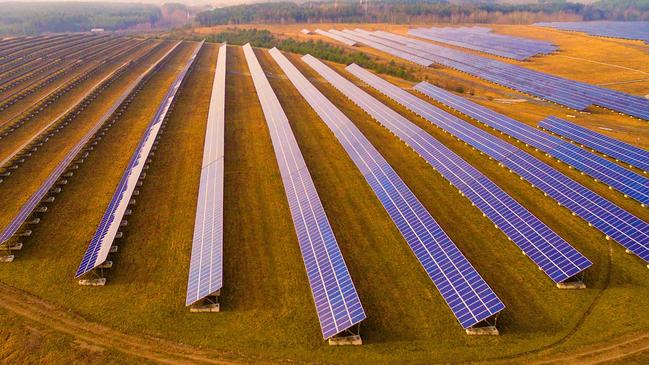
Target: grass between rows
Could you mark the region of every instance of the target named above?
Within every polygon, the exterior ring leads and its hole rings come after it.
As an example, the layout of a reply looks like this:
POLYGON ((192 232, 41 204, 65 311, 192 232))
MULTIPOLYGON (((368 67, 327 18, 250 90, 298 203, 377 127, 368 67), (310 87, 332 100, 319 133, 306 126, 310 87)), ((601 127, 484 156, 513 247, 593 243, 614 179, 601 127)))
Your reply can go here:
MULTIPOLYGON (((419 363, 468 361, 511 356, 555 343, 577 326, 577 332, 556 349, 569 349, 649 327, 649 319, 641 316, 649 301, 645 267, 613 242, 604 241, 601 234, 489 159, 371 90, 363 88, 425 130, 474 165, 595 263, 586 278, 588 290, 564 292, 553 287, 552 282, 473 206, 411 150, 316 75, 294 55, 290 59, 352 120, 378 149, 508 306, 499 319, 502 336, 474 338, 466 336, 370 189, 331 132, 306 103, 266 52, 256 50, 291 124, 368 316, 361 330, 366 345, 358 348, 330 348, 323 342, 268 132, 240 47, 229 47, 226 87, 225 249, 222 314, 191 314, 183 307, 206 117, 217 51, 215 46, 207 44, 181 93, 139 196, 106 288, 81 288, 72 279, 72 275, 146 123, 190 50, 188 45, 146 86, 120 121, 116 123, 59 196, 14 264, 0 267, 0 280, 66 306, 90 319, 107 323, 123 331, 164 337, 182 342, 225 350, 235 357, 350 363, 419 363), (603 290, 593 309, 587 309, 603 290)), ((351 80, 355 78, 333 65, 351 80)))

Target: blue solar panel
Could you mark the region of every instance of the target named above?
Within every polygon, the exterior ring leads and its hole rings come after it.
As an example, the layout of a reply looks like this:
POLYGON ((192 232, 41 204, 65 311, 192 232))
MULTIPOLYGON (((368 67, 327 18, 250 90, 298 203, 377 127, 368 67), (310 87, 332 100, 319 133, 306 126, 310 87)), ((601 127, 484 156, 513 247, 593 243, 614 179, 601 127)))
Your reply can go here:
POLYGON ((444 112, 423 100, 356 66, 352 65, 346 69, 383 94, 453 135, 497 160, 503 165, 526 180, 565 207, 641 258, 646 262, 649 261, 649 224, 622 209, 527 153, 517 148, 507 156, 503 156, 486 147, 485 140, 505 148, 512 145, 460 119, 447 114, 446 119, 438 116, 444 112))
MULTIPOLYGON (((355 103, 412 148, 434 168, 455 186, 491 220, 530 258, 555 282, 562 282, 578 274, 590 266, 591 262, 481 173, 419 127, 383 104, 311 56, 302 58, 321 75, 355 103)), ((355 64, 349 68, 362 73, 355 64)))
POLYGON ((626 39, 642 40, 649 45, 649 21, 589 21, 583 22, 555 22, 535 23, 534 25, 553 28, 570 31, 584 32, 596 36, 626 39))
POLYGON ((328 339, 361 322, 366 316, 331 227, 287 118, 250 45, 248 44, 243 47, 246 58, 271 136, 272 141, 301 250, 324 338, 328 339))
POLYGON ((63 158, 41 185, 29 198, 21 207, 18 212, 12 219, 7 226, 0 231, 0 245, 5 244, 20 228, 25 221, 31 214, 41 201, 54 186, 56 182, 71 164, 82 149, 108 119, 119 107, 140 82, 160 63, 162 62, 171 51, 161 57, 146 71, 139 76, 120 96, 112 105, 110 109, 101 116, 96 123, 63 158))
POLYGON ((78 278, 92 271, 106 261, 112 245, 139 179, 162 123, 168 112, 180 87, 204 42, 201 42, 195 49, 182 70, 168 89, 153 118, 150 122, 133 154, 129 163, 114 194, 84 255, 75 275, 78 278))
POLYGON ((603 135, 559 118, 553 117, 549 117, 539 123, 539 127, 569 139, 579 144, 600 152, 611 157, 647 172, 649 169, 649 151, 642 149, 603 135))
POLYGON ((445 27, 441 28, 433 27, 431 28, 422 28, 410 29, 408 33, 424 38, 440 42, 462 47, 517 60, 523 60, 539 54, 548 54, 554 52, 557 48, 553 44, 547 42, 503 35, 493 33, 490 28, 480 27, 445 27))
POLYGON ((464 114, 501 132, 505 133, 554 157, 606 184, 645 205, 649 203, 649 179, 602 157, 582 149, 575 145, 528 125, 522 123, 440 88, 426 82, 422 82, 415 86, 416 90, 464 114))
POLYGON ((326 31, 320 29, 316 29, 314 32, 317 34, 330 38, 346 45, 351 46, 355 46, 356 42, 339 34, 334 33, 326 31))
POLYGON ((301 94, 332 131, 369 184, 414 253, 463 327, 468 328, 488 319, 504 309, 504 305, 483 279, 387 162, 348 118, 308 81, 276 48, 270 51, 276 61, 301 94))
POLYGON ((635 117, 649 120, 649 100, 644 98, 548 74, 473 54, 466 53, 455 49, 441 46, 417 39, 380 31, 372 32, 350 31, 345 30, 346 35, 361 43, 401 58, 415 62, 412 58, 416 57, 452 68, 525 93, 549 100, 580 111, 593 104, 621 112, 635 117))
POLYGON ((226 57, 227 45, 223 44, 219 49, 209 108, 205 139, 193 238, 186 301, 186 305, 189 306, 220 290, 223 283, 223 194, 224 172, 224 140, 225 106, 226 57))
MULTIPOLYGON (((358 42, 359 42, 392 55, 409 61, 427 67, 434 63, 429 59, 419 56, 412 52, 405 52, 397 48, 391 47, 380 39, 369 37, 361 33, 345 30, 339 34, 358 42)), ((331 30, 332 34, 335 30, 331 30)))

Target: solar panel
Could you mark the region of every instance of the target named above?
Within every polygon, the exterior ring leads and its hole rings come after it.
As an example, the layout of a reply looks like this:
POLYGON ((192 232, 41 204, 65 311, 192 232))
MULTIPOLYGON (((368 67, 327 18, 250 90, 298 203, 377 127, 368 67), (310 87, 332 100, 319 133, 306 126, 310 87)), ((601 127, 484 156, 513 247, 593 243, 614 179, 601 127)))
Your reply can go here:
POLYGON ((175 48, 177 44, 160 58, 143 73, 127 88, 104 114, 99 118, 97 122, 63 158, 41 185, 29 198, 10 222, 9 224, 0 231, 0 245, 6 244, 11 237, 15 235, 26 220, 32 213, 42 200, 54 186, 54 185, 68 168, 79 153, 101 127, 119 107, 142 80, 158 66, 175 48))
POLYGON ((345 30, 347 36, 369 46, 400 58, 413 61, 414 56, 428 61, 446 66, 495 83, 578 110, 582 110, 593 104, 621 112, 634 117, 649 120, 649 100, 644 98, 556 76, 473 54, 467 53, 414 38, 406 37, 383 31, 369 32, 351 31, 345 30))
POLYGON ((270 53, 292 83, 334 134, 364 177, 388 213, 417 258, 462 326, 466 329, 477 325, 491 318, 504 309, 504 305, 493 291, 437 223, 426 209, 388 163, 348 118, 305 78, 293 64, 275 48, 270 53))
POLYGON ((335 34, 331 32, 326 31, 319 29, 315 29, 314 33, 330 38, 344 44, 348 46, 353 46, 357 43, 356 42, 339 34, 335 34))
MULTIPOLYGON (((421 57, 412 52, 406 52, 400 49, 385 44, 387 43, 376 38, 373 39, 361 33, 355 32, 349 30, 345 30, 339 33, 357 42, 365 44, 371 47, 382 51, 397 57, 407 60, 425 67, 427 67, 433 64, 433 62, 427 58, 421 57)), ((330 31, 334 33, 334 30, 330 31)))
POLYGON ((645 261, 649 262, 649 224, 624 210, 571 179, 534 157, 493 135, 443 111, 402 89, 352 64, 347 70, 383 94, 437 126, 498 161, 504 166, 520 176, 599 230, 645 261), (493 149, 494 145, 500 146, 500 150, 510 149, 511 153, 504 155, 493 149))
POLYGON ((540 127, 553 133, 564 137, 581 145, 592 149, 642 170, 645 172, 649 171, 649 151, 639 148, 606 136, 562 119, 554 117, 549 117, 539 123, 540 127))
POLYGON ((186 301, 187 307, 219 291, 223 284, 223 195, 224 173, 224 143, 225 103, 226 61, 227 44, 223 44, 219 49, 208 114, 201 171, 191 254, 186 301))
POLYGON ((429 134, 358 87, 308 54, 302 59, 346 96, 414 150, 467 197, 529 257, 556 283, 563 282, 577 275, 590 266, 591 262, 481 173, 429 134))
POLYGON ((649 21, 583 21, 579 22, 555 22, 535 23, 534 25, 553 28, 570 31, 584 32, 590 35, 596 36, 616 38, 626 39, 641 40, 649 45, 649 21))
POLYGON ((305 162, 286 116, 250 45, 246 44, 243 49, 271 136, 285 191, 312 292, 323 336, 328 339, 356 325, 366 318, 364 311, 339 247, 305 162))
POLYGON ((533 127, 520 122, 445 90, 425 82, 421 82, 415 86, 416 90, 494 129, 507 134, 548 154, 587 174, 645 205, 649 203, 649 179, 602 157, 582 149, 575 145, 533 127))
POLYGON ((162 123, 172 104, 179 89, 204 42, 201 42, 195 49, 183 68, 167 91, 154 116, 150 122, 133 154, 127 167, 88 247, 76 272, 75 277, 78 278, 92 271, 106 261, 113 242, 117 234, 132 196, 159 131, 162 123))
POLYGON ((536 55, 543 54, 548 54, 555 51, 556 47, 550 43, 541 41, 509 36, 492 33, 490 28, 478 27, 433 27, 431 28, 422 28, 410 29, 408 33, 424 38, 465 48, 481 51, 487 53, 518 60, 524 60, 536 55))

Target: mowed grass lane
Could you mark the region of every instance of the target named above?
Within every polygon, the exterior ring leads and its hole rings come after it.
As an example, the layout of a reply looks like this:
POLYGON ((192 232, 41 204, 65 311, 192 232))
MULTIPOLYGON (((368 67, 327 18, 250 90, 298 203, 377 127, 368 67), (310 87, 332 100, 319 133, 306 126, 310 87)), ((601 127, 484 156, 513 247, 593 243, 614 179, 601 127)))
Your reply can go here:
MULTIPOLYGON (((588 316, 583 330, 574 337, 588 343, 592 342, 595 332, 600 339, 631 331, 636 331, 649 326, 646 320, 636 318, 643 310, 649 290, 649 284, 645 278, 646 269, 636 257, 624 253, 623 248, 614 242, 605 240, 600 232, 592 228, 534 188, 476 151, 368 87, 358 81, 354 76, 343 71, 338 67, 340 72, 387 105, 402 114, 446 145, 486 175, 556 232, 593 261, 594 265, 587 273, 585 278, 588 289, 581 291, 563 291, 554 288, 549 280, 510 242, 505 242, 506 246, 489 250, 495 241, 486 240, 476 246, 472 245, 486 230, 465 245, 458 240, 459 245, 500 296, 508 307, 499 320, 502 330, 501 338, 507 340, 492 348, 476 348, 476 353, 471 358, 482 355, 488 358, 506 355, 550 343, 562 337, 578 325, 581 318, 598 294, 605 290, 588 316), (599 323, 600 328, 603 321, 607 323, 606 329, 586 328, 586 324, 599 323), (499 265, 493 269, 480 270, 483 264, 499 265), (538 280, 538 287, 526 289, 532 280, 538 280), (615 324, 606 319, 612 315, 616 316, 615 324), (611 253, 611 260, 609 264, 609 248, 611 253)), ((450 227, 444 224, 451 209, 460 209, 458 205, 440 204, 444 212, 433 214, 452 237, 454 230, 465 231, 487 219, 480 217, 471 219, 465 224, 458 224, 453 220, 448 220, 450 227)), ((406 181, 421 199, 425 191, 416 186, 429 179, 406 181)), ((462 216, 478 212, 476 208, 471 207, 462 216)), ((337 90, 325 95, 335 100, 337 90)), ((585 179, 586 186, 593 187, 593 180, 585 179)), ((386 143, 378 143, 379 150, 384 151, 386 143)), ((359 126, 364 132, 374 121, 368 121, 367 127, 359 126)), ((396 170, 405 177, 409 171, 396 170)), ((363 116, 358 120, 368 120, 370 116, 363 116)), ((307 65, 301 70, 311 72, 307 65)), ((405 151, 394 156, 405 156, 405 151)), ((451 194, 457 194, 456 189, 451 189, 451 194)), ((323 91, 331 87, 324 84, 323 91)), ((427 206, 432 212, 435 207, 427 206)))
MULTIPOLYGON (((53 136, 30 157, 7 177, 0 186, 0 205, 4 207, 0 213, 0 226, 4 227, 13 218, 16 213, 64 157, 93 126, 96 122, 112 105, 134 80, 163 54, 165 50, 161 50, 145 60, 139 65, 129 70, 113 83, 67 126, 53 136)), ((24 134, 28 129, 32 130, 30 122, 24 128, 19 129, 16 134, 7 138, 7 149, 2 149, 3 152, 10 153, 20 145, 33 137, 24 134)), ((51 119, 41 118, 32 120, 41 127, 51 121, 53 114, 48 111, 44 116, 51 119)), ((71 107, 62 101, 63 107, 71 107)), ((86 92, 83 88, 76 92, 86 92)), ((109 73, 111 69, 101 72, 109 73)))

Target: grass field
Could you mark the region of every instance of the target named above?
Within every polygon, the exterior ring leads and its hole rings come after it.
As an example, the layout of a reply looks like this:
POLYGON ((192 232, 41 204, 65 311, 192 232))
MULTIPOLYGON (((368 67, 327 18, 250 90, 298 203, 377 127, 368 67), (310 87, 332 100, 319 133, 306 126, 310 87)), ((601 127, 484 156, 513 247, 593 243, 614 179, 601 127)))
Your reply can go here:
MULTIPOLYGON (((499 337, 472 337, 465 334, 366 182, 331 132, 299 94, 265 49, 255 51, 288 117, 368 317, 361 327, 363 347, 328 347, 322 339, 267 126, 240 46, 228 46, 226 87, 224 288, 221 297, 221 314, 189 314, 184 302, 206 119, 218 46, 206 43, 178 99, 139 195, 109 275, 106 288, 79 287, 72 276, 137 142, 167 88, 189 56, 194 44, 186 42, 146 85, 60 193, 13 264, 0 266, 0 281, 44 299, 80 317, 136 337, 165 339, 205 351, 229 362, 444 363, 491 361, 527 363, 598 345, 620 337, 644 336, 649 328, 649 281, 646 268, 639 260, 525 182, 476 151, 364 85, 337 64, 328 64, 432 135, 478 169, 594 262, 586 277, 587 290, 559 290, 514 244, 420 157, 312 71, 296 54, 288 57, 355 124, 388 161, 508 307, 498 317, 499 337)), ((0 306, 0 338, 8 339, 0 347, 0 362, 99 362, 126 363, 148 361, 140 357, 125 357, 113 347, 100 347, 56 332, 21 316, 17 318, 0 306)), ((475 101, 531 124, 548 115, 564 115, 573 112, 446 69, 418 70, 422 79, 464 87, 475 101), (496 100, 513 96, 529 99, 526 103, 504 104, 496 100)), ((38 183, 42 171, 56 162, 66 145, 63 140, 79 138, 85 128, 66 128, 46 150, 38 152, 5 183, 0 184, 0 204, 10 205, 21 190, 38 183)), ((582 37, 550 30, 533 34, 538 38, 557 38, 563 53, 532 61, 532 67, 559 74, 574 61, 561 54, 598 59, 604 55, 569 37, 582 37)), ((612 134, 642 146, 649 145, 646 123, 595 108, 592 114, 579 114, 574 120, 584 125, 615 126, 612 134)), ((553 160, 519 144, 518 145, 646 221, 649 213, 636 203, 553 160)), ((137 73, 136 69, 115 83, 75 124, 88 127, 137 73)), ((628 61, 618 60, 624 67, 649 58, 631 44, 628 61)), ((611 363, 645 363, 647 358, 644 352, 611 363)), ((529 27, 498 27, 503 33, 530 32, 529 27)), ((615 75, 600 75, 597 82, 610 82, 615 75)), ((412 83, 389 78, 405 88, 412 83)), ((619 79, 633 76, 624 71, 619 79)), ((289 35, 293 27, 282 28, 289 35)), ((0 221, 9 215, 3 210, 0 221)))

